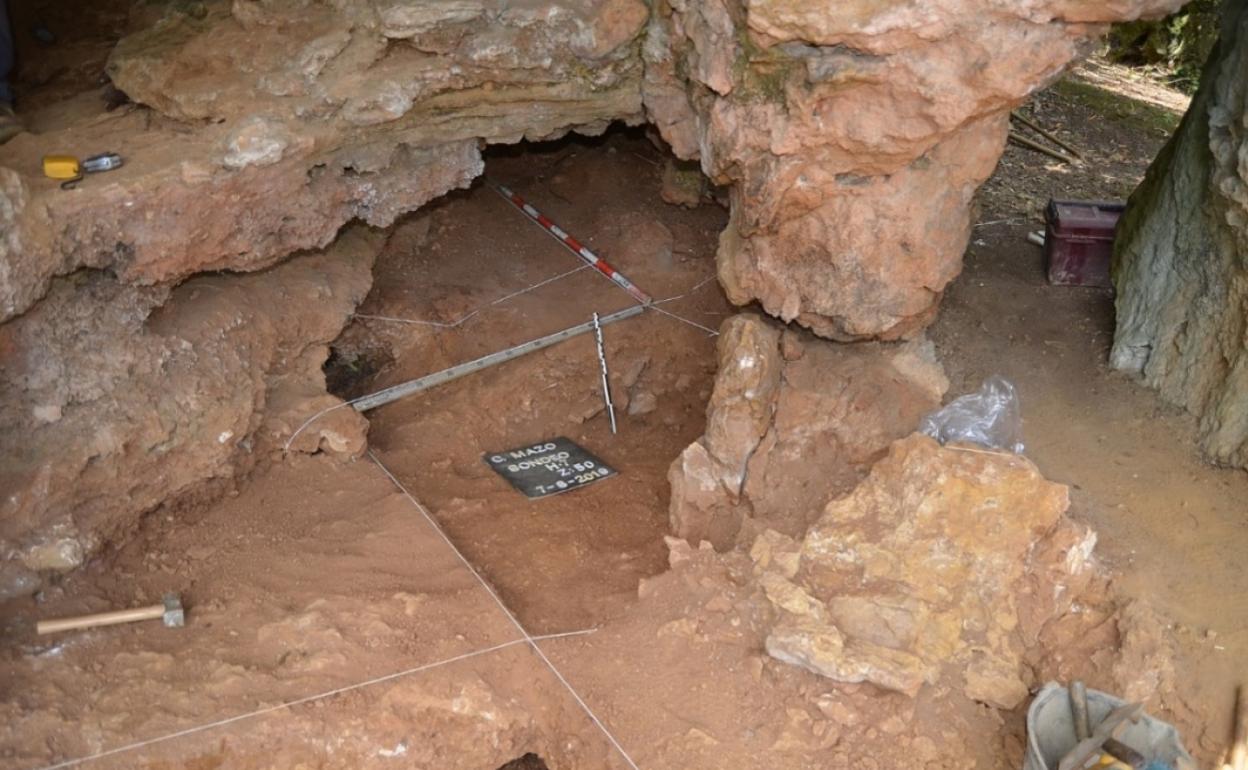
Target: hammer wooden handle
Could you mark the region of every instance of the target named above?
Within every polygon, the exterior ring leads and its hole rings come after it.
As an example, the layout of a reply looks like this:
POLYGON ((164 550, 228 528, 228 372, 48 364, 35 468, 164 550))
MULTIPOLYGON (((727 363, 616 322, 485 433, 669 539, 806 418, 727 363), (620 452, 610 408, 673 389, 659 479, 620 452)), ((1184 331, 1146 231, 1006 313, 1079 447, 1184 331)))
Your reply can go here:
POLYGON ((97 627, 145 620, 162 619, 166 609, 163 603, 151 606, 59 619, 39 621, 36 626, 37 634, 42 635, 70 630, 97 627))

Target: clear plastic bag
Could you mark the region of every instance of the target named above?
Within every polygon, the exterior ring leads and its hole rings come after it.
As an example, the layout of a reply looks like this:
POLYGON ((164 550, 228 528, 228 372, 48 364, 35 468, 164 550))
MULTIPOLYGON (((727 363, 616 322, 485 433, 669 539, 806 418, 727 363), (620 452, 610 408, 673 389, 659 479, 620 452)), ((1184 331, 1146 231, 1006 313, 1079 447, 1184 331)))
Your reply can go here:
POLYGON ((1011 382, 995 374, 986 379, 978 391, 958 397, 942 408, 926 416, 920 423, 919 431, 936 439, 943 445, 949 442, 966 442, 1019 454, 1023 452, 1021 409, 1015 389, 1011 382))

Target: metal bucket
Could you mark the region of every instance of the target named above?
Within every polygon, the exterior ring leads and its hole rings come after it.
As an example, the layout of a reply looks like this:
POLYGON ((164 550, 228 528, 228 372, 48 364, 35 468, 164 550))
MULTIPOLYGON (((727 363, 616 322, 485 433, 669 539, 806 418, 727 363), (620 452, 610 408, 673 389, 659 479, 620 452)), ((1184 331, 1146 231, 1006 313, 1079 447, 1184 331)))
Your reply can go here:
MULTIPOLYGON (((1060 760, 1077 744, 1068 689, 1064 686, 1051 681, 1038 693, 1027 712, 1027 743, 1023 770, 1057 770, 1060 760)), ((1163 761, 1173 768, 1194 767, 1191 757, 1183 747, 1177 730, 1170 724, 1145 715, 1136 724, 1128 724, 1119 739, 1152 759, 1163 761)), ((1123 700, 1099 691, 1087 689, 1089 719, 1094 729, 1112 710, 1125 704, 1123 700)))

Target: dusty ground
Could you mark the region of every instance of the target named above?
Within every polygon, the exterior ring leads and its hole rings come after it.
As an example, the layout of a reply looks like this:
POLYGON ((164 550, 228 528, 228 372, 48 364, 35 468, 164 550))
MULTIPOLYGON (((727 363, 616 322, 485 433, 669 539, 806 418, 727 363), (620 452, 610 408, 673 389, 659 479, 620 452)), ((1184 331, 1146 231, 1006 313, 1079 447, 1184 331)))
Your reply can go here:
MULTIPOLYGON (((34 601, 6 605, 3 668, 21 695, 8 701, 10 731, 1 740, 0 766, 27 767, 112 747, 120 736, 145 737, 495 644, 518 636, 462 569, 413 508, 367 459, 350 466, 312 459, 273 469, 225 504, 152 515, 140 539, 34 601), (30 638, 31 619, 154 599, 167 590, 183 591, 193 617, 190 634, 149 627, 93 632, 60 644, 30 638), (37 708, 84 684, 108 693, 48 712, 37 708), (129 663, 135 654, 160 668, 159 685, 143 686, 144 666, 129 663), (93 661, 126 663, 116 674, 93 661)), ((603 407, 595 343, 589 335, 375 412, 370 441, 379 458, 418 495, 534 635, 595 627, 635 602, 638 581, 666 569, 666 472, 672 458, 701 432, 715 360, 712 333, 654 311, 603 329, 620 432, 612 437, 603 407), (529 502, 486 467, 481 455, 560 435, 571 437, 621 471, 620 475, 575 493, 529 502)), ((585 269, 495 306, 497 298, 576 269, 581 263, 482 184, 413 216, 395 228, 376 271, 375 289, 359 314, 451 323, 483 304, 490 307, 450 329, 361 317, 341 341, 329 374, 345 394, 376 389, 573 325, 632 304, 630 298, 598 274, 585 269)), ((689 211, 658 200, 662 155, 636 134, 500 154, 489 168, 658 298, 667 311, 713 329, 729 310, 711 277, 714 247, 727 213, 713 203, 689 211)), ((604 746, 575 714, 560 738, 569 698, 550 697, 553 680, 533 655, 510 647, 479 662, 484 691, 537 721, 510 717, 492 746, 446 760, 446 767, 496 767, 531 750, 577 767, 602 766, 604 746)), ((339 754, 366 763, 403 743, 408 757, 440 759, 474 738, 454 739, 454 724, 437 726, 440 737, 417 752, 411 734, 390 739, 384 732, 417 710, 475 712, 483 704, 395 706, 389 701, 423 697, 429 682, 358 696, 383 699, 368 730, 336 739, 339 754)), ((315 748, 270 745, 267 731, 323 729, 285 726, 283 714, 265 718, 241 745, 207 736, 190 744, 144 750, 145 761, 181 757, 245 767, 268 751, 285 767, 315 748)))
MULTIPOLYGON (((660 751, 688 756, 690 766, 791 766, 834 745, 848 713, 881 708, 879 740, 887 744, 899 709, 853 687, 826 703, 819 679, 761 656, 749 622, 737 626, 701 573, 664 576, 650 588, 652 619, 636 617, 638 581, 666 570, 667 465, 701 430, 714 359, 712 336, 670 317, 651 313, 605 328, 621 431, 612 437, 602 406, 593 341, 584 337, 375 412, 370 437, 376 455, 422 501, 535 635, 607 625, 602 635, 541 643, 640 760, 660 751), (560 435, 579 441, 622 473, 574 494, 528 502, 485 467, 482 454, 560 435), (714 696, 713 723, 682 721, 682 702, 714 696)), ((514 640, 518 634, 408 501, 370 461, 342 465, 315 457, 275 467, 222 503, 153 514, 140 538, 34 600, 1 606, 0 681, 6 681, 0 767, 32 768, 514 640), (33 619, 153 599, 166 590, 184 591, 192 623, 180 632, 147 625, 37 641, 29 632, 33 619)), ((1087 164, 1064 170, 1029 152, 1012 148, 982 195, 982 225, 932 332, 957 394, 994 372, 1013 378, 1022 393, 1029 454, 1050 478, 1073 485, 1076 516, 1092 524, 1126 594, 1146 597, 1179 624, 1185 688, 1220 718, 1248 642, 1246 576, 1231 566, 1248 541, 1248 475, 1206 467, 1192 449, 1190 419, 1103 366, 1112 330, 1112 302, 1105 292, 1047 287, 1038 249, 1024 241, 1047 197, 1123 197, 1164 138, 1154 116, 1129 105, 1111 114, 1079 84, 1041 94, 1035 116, 1087 150, 1087 164)), ((346 766, 497 767, 530 751, 574 767, 611 766, 610 748, 534 654, 517 644, 475 658, 103 760, 92 767, 337 767, 346 766)), ((688 211, 658 201, 661 155, 636 134, 499 153, 487 172, 516 189, 659 298, 684 294, 711 276, 716 236, 727 216, 713 203, 688 211)), ((481 185, 408 218, 394 230, 361 315, 452 323, 474 308, 577 267, 575 258, 481 185)), ((623 308, 629 299, 599 276, 583 271, 478 313, 452 329, 360 317, 343 339, 331 373, 342 392, 357 395, 623 308)), ((714 328, 728 308, 714 282, 662 307, 714 328)), ((950 715, 933 693, 908 713, 926 725, 951 724, 969 734, 997 724, 989 711, 950 715)), ((1019 752, 969 746, 981 768, 1019 752)), ((1213 726, 1203 748, 1216 751, 1221 729, 1213 726)))
MULTIPOLYGON (((1177 94, 1133 78, 1122 88, 1131 98, 1098 88, 1082 77, 1068 80, 1038 96, 1033 107, 1037 121, 1082 149, 1086 162, 1069 168, 1022 148, 1009 147, 994 178, 981 190, 981 224, 967 253, 964 273, 946 294, 939 319, 931 331, 955 393, 973 390, 985 376, 999 372, 1017 383, 1023 407, 1027 453, 1049 478, 1072 486, 1072 513, 1100 532, 1098 551, 1119 575, 1117 582, 1125 594, 1146 599, 1173 620, 1184 648, 1183 679, 1193 701, 1212 708, 1211 741, 1221 742, 1229 719, 1233 683, 1243 677, 1242 662, 1248 649, 1248 576, 1238 563, 1248 541, 1248 473, 1208 466, 1195 451, 1193 419, 1105 365, 1114 329, 1111 291, 1047 285, 1042 249, 1025 241, 1027 232, 1043 228, 1043 207, 1049 198, 1122 200, 1129 194, 1179 118, 1156 103, 1176 104, 1177 94), (1145 102, 1133 98, 1142 90, 1151 94, 1145 102)), ((1123 84, 1113 68, 1092 65, 1100 84, 1123 84)))
MULTIPOLYGON (((378 410, 369 438, 376 452, 422 499, 535 633, 594 624, 634 599, 637 581, 666 567, 666 472, 672 458, 700 434, 714 366, 714 338, 707 332, 655 312, 603 329, 620 431, 612 437, 603 405, 594 339, 588 335, 453 385, 378 410), (571 494, 531 501, 516 493, 483 462, 481 456, 559 436, 568 436, 622 472, 619 476, 571 494)), ((729 309, 711 278, 715 241, 727 218, 714 204, 691 210, 667 205, 657 198, 661 157, 644 139, 615 136, 606 141, 581 141, 496 158, 487 169, 659 299, 693 293, 661 307, 714 329, 729 309)), ((580 261, 481 183, 409 219, 395 231, 380 263, 372 295, 359 314, 450 323, 485 303, 579 267, 580 261)), ((451 330, 370 319, 342 341, 366 351, 385 343, 396 360, 370 388, 390 385, 575 325, 633 304, 631 298, 593 270, 584 270, 484 311, 451 330)))

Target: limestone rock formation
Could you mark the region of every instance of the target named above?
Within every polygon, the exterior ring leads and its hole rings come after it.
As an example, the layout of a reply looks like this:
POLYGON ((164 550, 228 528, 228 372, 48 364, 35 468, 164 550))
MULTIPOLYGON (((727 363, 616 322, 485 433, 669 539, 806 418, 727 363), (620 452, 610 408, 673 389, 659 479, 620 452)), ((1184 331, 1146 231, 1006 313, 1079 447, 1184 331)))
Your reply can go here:
POLYGON ((647 114, 681 157, 696 158, 717 182, 733 184, 734 221, 721 243, 721 277, 735 301, 760 300, 768 311, 836 338, 907 336, 930 320, 942 289, 957 272, 969 229, 969 197, 991 170, 1003 145, 1006 111, 1056 75, 1108 21, 1166 12, 1179 0, 998 4, 967 0, 935 10, 894 3, 862 10, 755 0, 664 0, 651 12, 641 0, 516 3, 488 0, 430 4, 394 0, 324 4, 219 0, 201 4, 170 4, 156 21, 124 38, 108 60, 113 84, 147 109, 21 138, 0 151, 0 163, 23 174, 1 181, 0 221, 10 233, 0 248, 0 319, 19 313, 42 294, 50 277, 84 266, 114 268, 129 282, 173 281, 202 269, 257 269, 295 250, 322 246, 352 216, 380 225, 481 173, 472 143, 551 138, 572 129, 592 133, 614 120, 639 121, 647 114), (33 161, 46 152, 88 152, 104 144, 128 155, 128 166, 67 196, 38 174, 33 161), (210 197, 224 207, 217 221, 199 220, 194 203, 210 197), (122 206, 127 217, 105 218, 122 206))
MULTIPOLYGON (((226 483, 278 448, 303 416, 340 402, 325 393, 321 368, 332 342, 372 285, 371 268, 381 239, 361 228, 349 230, 327 251, 301 256, 261 274, 200 276, 175 287, 134 288, 98 272, 57 280, 46 298, 22 317, 0 327, 0 490, 1 574, 14 592, 33 589, 30 572, 74 568, 97 546, 130 527, 138 516, 163 504, 226 483)), ((296 449, 356 455, 363 451, 366 422, 351 409, 338 410, 307 429, 296 449)))
POLYGON ((1248 3, 1228 2, 1221 39, 1209 61, 1199 90, 1184 121, 1131 199, 1116 241, 1114 272, 1117 320, 1112 362, 1115 367, 1138 373, 1166 399, 1187 408, 1198 417, 1204 452, 1215 462, 1248 468, 1248 338, 1243 334, 1248 317, 1248 77, 1248 3))
POLYGON ((1168 12, 1180 1, 1016 3, 985 2, 832 4, 766 0, 660 0, 646 39, 645 101, 648 115, 681 158, 699 157, 704 171, 718 184, 732 184, 733 217, 719 244, 720 278, 734 303, 758 300, 768 312, 837 339, 908 337, 931 320, 943 289, 957 274, 970 230, 970 201, 975 188, 989 176, 1005 142, 1008 111, 1051 80, 1101 32, 1100 23, 1168 12))
POLYGON ((1173 672, 1170 623, 1133 605, 1118 606, 1093 555, 1094 533, 1061 515, 1066 489, 1042 480, 1025 458, 941 448, 924 436, 905 438, 854 493, 831 506, 815 531, 849 539, 844 563, 826 544, 764 530, 747 553, 668 538, 670 570, 640 582, 638 602, 582 642, 588 654, 566 657, 576 682, 604 695, 605 708, 651 728, 664 739, 642 745, 632 755, 644 767, 721 768, 727 755, 742 767, 895 768, 1018 768, 1023 748, 1010 733, 1022 727, 1017 700, 1051 679, 1082 679, 1096 689, 1148 698, 1150 713, 1176 722, 1190 743, 1207 722, 1183 707, 1166 682, 1173 672), (930 635, 924 654, 938 652, 930 638, 950 640, 947 659, 922 658, 905 639, 930 635), (745 723, 740 710, 721 708, 724 703, 748 703, 745 723), (630 686, 608 688, 618 677, 630 686))
POLYGON ((263 269, 298 251, 326 247, 344 223, 357 218, 376 226, 388 226, 398 215, 469 183, 481 170, 481 160, 474 142, 456 142, 434 150, 384 141, 318 151, 313 142, 290 140, 281 156, 259 161, 263 139, 253 134, 229 137, 222 127, 210 127, 192 141, 172 129, 143 131, 144 116, 135 112, 96 126, 68 129, 53 136, 23 134, 0 149, 0 163, 39 157, 57 146, 76 148, 112 146, 125 150, 141 136, 141 154, 119 170, 83 181, 75 191, 62 190, 54 180, 19 175, 1 168, 0 229, 8 236, 0 241, 0 321, 23 312, 46 291, 52 278, 81 268, 108 269, 126 284, 148 285, 173 283, 201 271, 263 269))
MULTIPOLYGON (((904 2, 848 7, 769 0, 533 0, 459 0, 431 3, 408 0, 209 0, 135 6, 131 28, 107 61, 108 76, 134 103, 106 112, 90 92, 66 116, 0 147, 0 313, 3 366, 21 373, 7 378, 0 533, 9 551, 40 563, 72 563, 136 513, 244 468, 249 435, 292 428, 330 399, 309 367, 357 298, 358 262, 322 270, 321 280, 284 266, 255 282, 197 272, 266 270, 295 253, 323 248, 353 219, 380 227, 481 174, 481 145, 600 131, 613 121, 653 121, 681 158, 696 159, 715 183, 732 185, 733 216, 720 247, 720 277, 735 302, 758 299, 766 311, 839 339, 912 336, 933 314, 942 288, 956 275, 968 232, 970 195, 990 171, 1003 144, 1006 111, 1056 74, 1107 21, 1168 11, 1179 0, 1033 0, 1011 4, 964 0, 934 8, 904 2), (39 157, 53 153, 92 154, 106 149, 122 153, 126 165, 66 190, 40 174, 39 157), (206 306, 221 339, 179 327, 177 346, 160 329, 184 316, 177 306, 206 306), (334 298, 315 322, 288 302, 318 280, 334 298), (208 391, 234 394, 212 403, 164 380, 174 371, 208 391), (287 355, 299 357, 301 376, 281 378, 287 355), (35 359, 44 334, 54 341, 44 362, 35 359), (222 371, 232 372, 243 393, 226 388, 222 371), (143 403, 186 402, 143 413, 143 403), (230 316, 249 320, 245 329, 224 324, 230 316)), ((809 449, 868 463, 929 398, 859 351, 843 353, 892 383, 879 402, 901 395, 885 429, 837 433, 855 419, 853 387, 827 404, 794 385, 829 352, 787 363, 788 383, 765 378, 755 383, 770 406, 737 404, 686 459, 699 486, 684 486, 689 534, 729 543, 750 511, 789 532, 834 489, 862 472, 829 481, 799 457, 809 449), (769 475, 808 472, 810 506, 790 506, 766 490, 769 475), (821 409, 842 417, 785 432, 821 409)), ((355 452, 359 426, 347 425, 336 439, 315 431, 300 442, 355 452)), ((342 250, 297 259, 306 267, 342 250)))
POLYGON ((962 690, 968 698, 1006 709, 1017 707, 1029 693, 1021 668, 1024 650, 1021 596, 1027 593, 1035 571, 1058 566, 1042 579, 1053 584, 1069 583, 1087 568, 1093 535, 1062 518, 1069 501, 1066 487, 1044 480, 1031 462, 1020 456, 942 448, 932 439, 917 434, 899 441, 852 493, 829 504, 813 527, 798 541, 770 531, 759 537, 751 550, 765 593, 780 614, 766 641, 768 653, 843 683, 864 681, 913 695, 925 684, 936 683, 950 663, 963 674, 962 690), (1060 555, 1042 545, 1056 536, 1067 546, 1060 555))
POLYGON ((669 513, 673 532, 694 542, 706 540, 722 550, 738 542, 749 542, 756 528, 764 526, 798 536, 832 497, 850 491, 893 440, 913 432, 922 416, 938 406, 948 384, 928 342, 836 346, 797 331, 781 330, 758 315, 744 314, 729 318, 720 329, 718 374, 708 409, 706 434, 682 453, 669 470, 672 493, 669 513))
POLYGON ((10 235, 0 242, 0 321, 21 312, 45 292, 50 277, 82 267, 112 268, 127 282, 146 284, 178 280, 201 270, 262 268, 298 250, 325 246, 340 226, 355 217, 379 227, 481 174, 477 143, 550 138, 571 129, 598 132, 614 119, 639 121, 641 64, 633 43, 647 18, 641 0, 532 7, 486 1, 429 5, 400 2, 325 5, 242 1, 201 4, 199 16, 174 3, 158 22, 123 39, 111 55, 108 71, 115 86, 162 117, 143 109, 44 134, 25 134, 0 150, 0 164, 27 173, 0 180, 0 226, 10 235), (44 154, 98 150, 107 145, 128 157, 125 167, 68 194, 50 180, 39 179, 33 161, 44 154), (208 122, 192 132, 188 121, 208 122))

